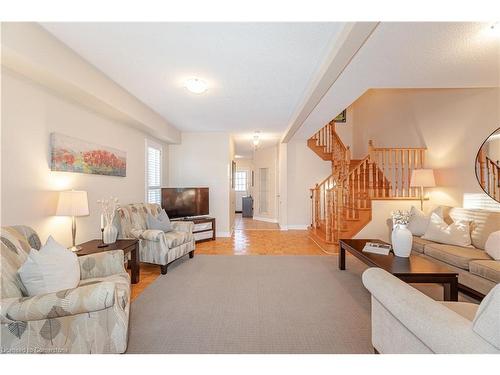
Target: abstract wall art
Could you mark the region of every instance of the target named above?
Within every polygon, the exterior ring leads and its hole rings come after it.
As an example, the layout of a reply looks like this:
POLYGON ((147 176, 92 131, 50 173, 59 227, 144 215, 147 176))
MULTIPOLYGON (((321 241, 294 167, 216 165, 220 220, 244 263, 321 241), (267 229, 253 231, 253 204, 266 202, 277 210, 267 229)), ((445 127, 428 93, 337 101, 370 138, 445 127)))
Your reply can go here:
POLYGON ((126 177, 126 152, 112 148, 88 142, 57 133, 51 133, 51 170, 69 172, 104 175, 126 177))

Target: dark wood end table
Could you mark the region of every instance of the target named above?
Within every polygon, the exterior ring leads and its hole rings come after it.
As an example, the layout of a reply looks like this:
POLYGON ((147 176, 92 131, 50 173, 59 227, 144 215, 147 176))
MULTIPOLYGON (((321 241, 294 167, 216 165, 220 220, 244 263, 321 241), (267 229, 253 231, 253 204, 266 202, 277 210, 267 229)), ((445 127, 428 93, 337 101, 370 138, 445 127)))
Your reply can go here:
POLYGON ((369 266, 378 267, 383 269, 407 283, 435 283, 442 284, 444 288, 444 301, 458 301, 458 273, 448 267, 442 266, 417 255, 412 255, 408 258, 399 257, 395 256, 392 252, 387 255, 376 254, 362 251, 367 242, 385 243, 384 241, 373 239, 341 239, 339 242, 339 270, 345 270, 345 255, 346 251, 353 255, 369 266))
POLYGON ((101 240, 93 240, 83 243, 79 245, 83 248, 74 254, 81 256, 114 250, 123 250, 124 254, 125 255, 129 253, 131 254, 131 258, 129 262, 129 266, 131 270, 131 283, 134 284, 138 283, 140 279, 139 254, 139 244, 138 240, 134 239, 118 239, 114 244, 110 244, 106 247, 99 248, 98 245, 102 244, 101 240))

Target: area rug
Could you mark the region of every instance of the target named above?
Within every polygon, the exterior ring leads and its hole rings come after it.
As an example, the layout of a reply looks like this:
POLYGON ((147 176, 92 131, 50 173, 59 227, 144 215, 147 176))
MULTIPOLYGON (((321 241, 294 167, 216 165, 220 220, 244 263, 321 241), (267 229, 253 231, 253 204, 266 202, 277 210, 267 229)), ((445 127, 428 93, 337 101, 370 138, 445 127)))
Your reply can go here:
POLYGON ((196 255, 193 259, 183 258, 169 267, 168 274, 161 276, 133 301, 131 308, 130 331, 128 353, 372 353, 370 336, 370 296, 361 283, 360 275, 366 267, 354 258, 349 259, 348 271, 338 271, 336 256, 228 256, 196 255))

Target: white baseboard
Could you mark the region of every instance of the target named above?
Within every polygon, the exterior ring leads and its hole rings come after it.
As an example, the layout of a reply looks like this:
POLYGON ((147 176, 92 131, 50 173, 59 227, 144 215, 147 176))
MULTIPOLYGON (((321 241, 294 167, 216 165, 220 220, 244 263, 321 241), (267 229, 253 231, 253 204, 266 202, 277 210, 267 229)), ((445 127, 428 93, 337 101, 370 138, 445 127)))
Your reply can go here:
POLYGON ((309 226, 307 224, 303 224, 301 225, 289 225, 287 226, 288 230, 307 230, 309 226))
POLYGON ((287 225, 279 225, 281 231, 287 231, 289 229, 287 225))
POLYGON ((276 223, 278 222, 277 219, 273 218, 260 217, 254 216, 253 219, 254 220, 268 222, 272 223, 276 223))

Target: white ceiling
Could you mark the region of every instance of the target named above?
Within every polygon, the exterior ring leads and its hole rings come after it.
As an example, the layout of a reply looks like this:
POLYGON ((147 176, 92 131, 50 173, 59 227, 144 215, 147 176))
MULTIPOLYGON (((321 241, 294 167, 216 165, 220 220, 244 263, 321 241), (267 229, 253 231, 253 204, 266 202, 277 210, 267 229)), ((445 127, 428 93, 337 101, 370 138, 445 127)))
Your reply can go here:
POLYGON ((43 27, 111 78, 160 114, 169 122, 182 131, 225 131, 237 134, 236 141, 237 152, 247 152, 252 142, 245 139, 256 130, 260 130, 263 136, 278 141, 279 137, 275 135, 283 132, 318 68, 329 53, 335 37, 341 29, 343 23, 42 23, 43 27), (194 76, 206 80, 209 86, 208 92, 201 95, 192 94, 182 87, 185 79, 194 76))
POLYGON ((492 33, 488 23, 423 23, 381 23, 366 42, 327 93, 309 116, 295 135, 297 139, 306 139, 332 119, 337 114, 352 103, 367 90, 371 88, 453 88, 476 87, 500 87, 500 35, 492 33))

